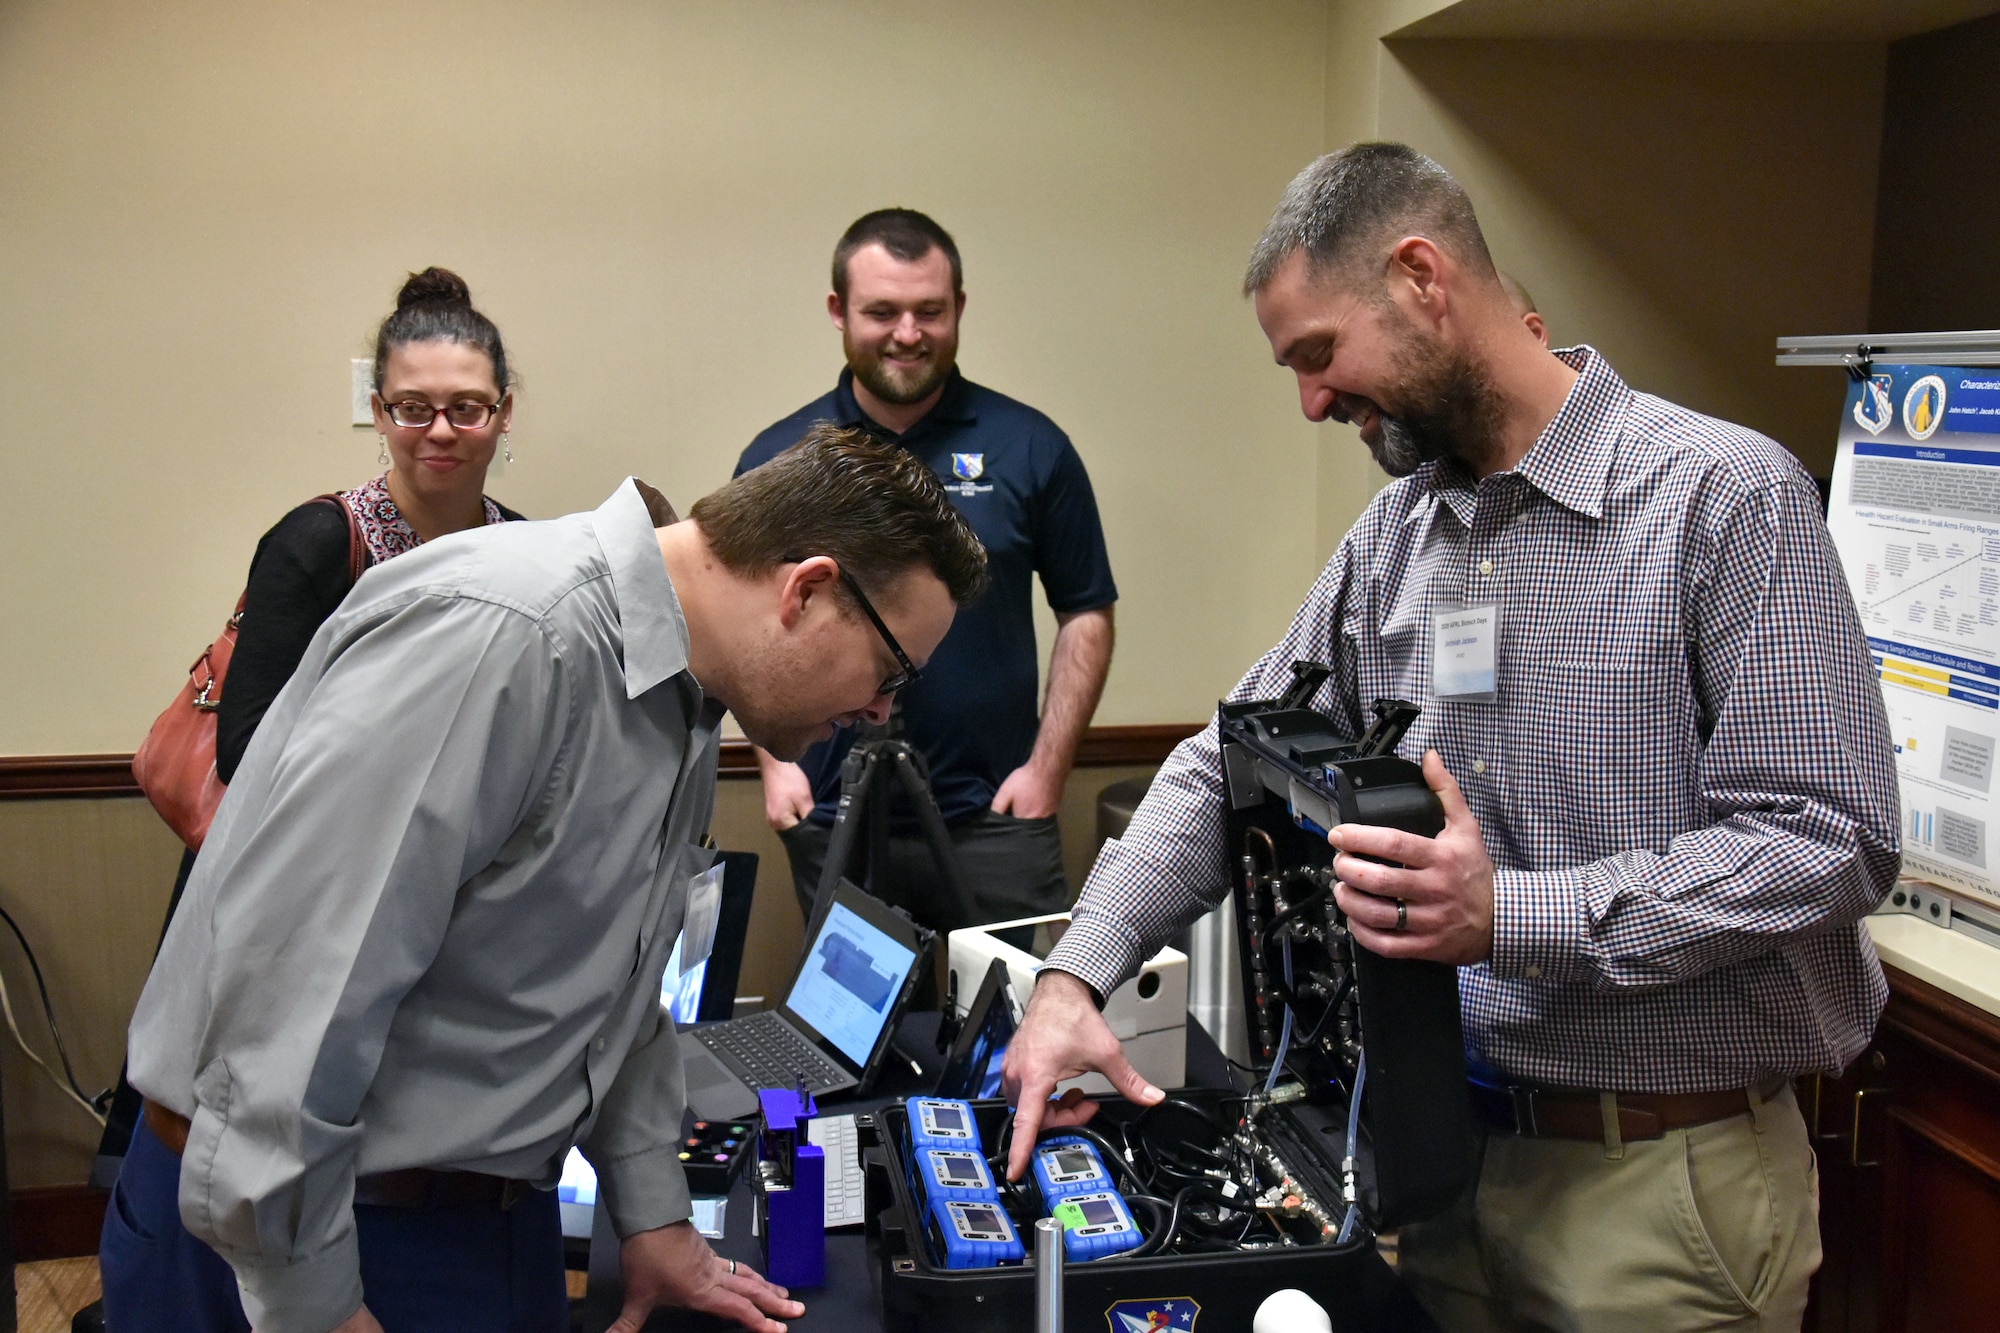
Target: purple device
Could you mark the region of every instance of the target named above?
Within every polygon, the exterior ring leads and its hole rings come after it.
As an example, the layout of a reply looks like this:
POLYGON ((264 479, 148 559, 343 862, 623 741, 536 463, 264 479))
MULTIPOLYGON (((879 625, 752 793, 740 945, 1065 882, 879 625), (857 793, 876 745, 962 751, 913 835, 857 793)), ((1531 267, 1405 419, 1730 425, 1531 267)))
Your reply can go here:
POLYGON ((765 1124, 759 1147, 758 1195, 761 1205, 766 1278, 784 1287, 816 1287, 824 1284, 825 1272, 824 1221, 825 1160, 822 1148, 805 1141, 805 1121, 817 1113, 812 1097, 802 1089, 761 1089, 758 1094, 765 1124))

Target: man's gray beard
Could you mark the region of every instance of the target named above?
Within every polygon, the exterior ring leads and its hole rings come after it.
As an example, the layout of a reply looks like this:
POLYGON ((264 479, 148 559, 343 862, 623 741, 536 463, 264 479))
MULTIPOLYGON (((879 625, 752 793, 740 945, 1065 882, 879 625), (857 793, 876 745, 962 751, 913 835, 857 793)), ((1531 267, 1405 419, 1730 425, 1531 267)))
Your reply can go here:
POLYGON ((1378 418, 1376 439, 1369 449, 1378 466, 1393 479, 1409 476, 1425 463, 1436 458, 1455 455, 1455 451, 1449 447, 1440 448, 1438 441, 1420 436, 1399 419, 1383 415, 1378 418))
POLYGON ((1438 373, 1426 397, 1431 400, 1424 415, 1398 418, 1378 411, 1377 439, 1369 451, 1383 471, 1393 478, 1407 477, 1427 462, 1451 458, 1475 473, 1494 450, 1494 435, 1500 416, 1500 400, 1491 383, 1475 368, 1459 359, 1437 366, 1438 373))

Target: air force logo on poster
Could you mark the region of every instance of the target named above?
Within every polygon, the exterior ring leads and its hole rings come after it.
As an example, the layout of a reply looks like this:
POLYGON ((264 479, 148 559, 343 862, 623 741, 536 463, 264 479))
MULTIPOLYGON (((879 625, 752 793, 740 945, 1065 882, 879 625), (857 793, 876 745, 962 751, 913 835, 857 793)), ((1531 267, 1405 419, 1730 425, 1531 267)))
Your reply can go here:
POLYGON ((1928 439, 1944 420, 1946 407, 1946 391, 1943 379, 1936 374, 1923 376, 1915 381, 1905 396, 1903 410, 1905 428, 1911 439, 1920 441, 1928 439))
POLYGON ((1880 435, 1893 422, 1893 376, 1884 374, 1870 375, 1861 385, 1859 396, 1853 407, 1853 419, 1872 435, 1880 435))

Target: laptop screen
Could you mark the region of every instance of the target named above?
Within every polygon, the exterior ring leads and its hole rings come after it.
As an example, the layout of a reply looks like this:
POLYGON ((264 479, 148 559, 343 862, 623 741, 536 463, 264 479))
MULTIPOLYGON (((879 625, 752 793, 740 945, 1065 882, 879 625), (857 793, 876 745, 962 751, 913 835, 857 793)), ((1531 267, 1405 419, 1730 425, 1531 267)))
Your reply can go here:
POLYGON ((918 955, 841 903, 834 901, 809 951, 784 1006, 858 1066, 865 1066, 918 955))
POLYGON ((683 1026, 697 1022, 708 964, 706 959, 681 975, 682 939, 677 938, 662 978, 661 1002, 677 1025, 683 1026))

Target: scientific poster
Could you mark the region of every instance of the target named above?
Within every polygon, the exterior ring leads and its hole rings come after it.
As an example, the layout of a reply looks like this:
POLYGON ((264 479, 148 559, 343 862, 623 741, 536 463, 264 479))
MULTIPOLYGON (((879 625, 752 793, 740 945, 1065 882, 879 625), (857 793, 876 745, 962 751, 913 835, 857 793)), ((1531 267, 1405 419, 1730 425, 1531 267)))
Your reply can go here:
POLYGON ((2000 902, 2000 847, 1996 847, 1996 738, 2000 738, 2000 370, 1918 365, 1875 365, 1867 378, 1849 385, 1827 516, 1880 675, 1902 787, 1904 872, 2000 902))

